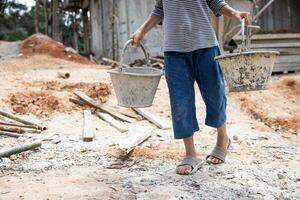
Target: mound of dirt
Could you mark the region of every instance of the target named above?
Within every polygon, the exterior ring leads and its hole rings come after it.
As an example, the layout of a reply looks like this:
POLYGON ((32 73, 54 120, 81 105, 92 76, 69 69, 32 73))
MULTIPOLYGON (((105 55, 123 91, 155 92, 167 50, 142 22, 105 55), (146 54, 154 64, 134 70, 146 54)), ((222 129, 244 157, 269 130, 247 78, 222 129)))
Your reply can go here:
POLYGON ((23 83, 24 86, 31 87, 37 87, 42 90, 64 91, 71 93, 70 94, 77 90, 79 90, 85 93, 92 98, 101 101, 101 103, 105 103, 108 99, 108 98, 111 93, 111 87, 109 84, 103 83, 85 83, 81 82, 77 83, 64 83, 56 81, 37 81, 33 82, 27 82, 23 83))
POLYGON ((272 82, 267 90, 263 91, 258 91, 233 94, 233 96, 238 98, 241 103, 242 109, 246 111, 250 116, 256 119, 261 121, 273 129, 278 130, 288 131, 295 134, 300 133, 300 104, 299 106, 300 98, 300 76, 294 77, 285 77, 278 80, 272 82))
POLYGON ((40 117, 48 117, 55 112, 69 112, 73 110, 82 109, 76 105, 69 101, 69 98, 74 96, 73 91, 79 90, 82 91, 94 99, 103 103, 107 101, 109 96, 111 93, 111 89, 110 85, 103 83, 63 83, 55 81, 37 81, 32 83, 28 82, 24 83, 23 82, 24 90, 15 93, 9 94, 6 102, 10 105, 13 111, 20 114, 26 114, 30 113, 40 117))
POLYGON ((63 59, 67 60, 84 64, 94 64, 94 63, 77 53, 74 53, 70 51, 66 51, 65 47, 62 43, 58 42, 47 36, 39 33, 31 36, 24 40, 21 46, 21 50, 20 51, 24 56, 28 56, 38 54, 44 54, 63 59))
POLYGON ((48 92, 34 92, 30 91, 32 92, 19 92, 9 95, 9 96, 8 100, 14 112, 16 112, 20 114, 26 114, 30 113, 35 115, 38 116, 47 116, 53 113, 54 111, 63 112, 65 107, 61 102, 61 100, 56 96, 48 92))

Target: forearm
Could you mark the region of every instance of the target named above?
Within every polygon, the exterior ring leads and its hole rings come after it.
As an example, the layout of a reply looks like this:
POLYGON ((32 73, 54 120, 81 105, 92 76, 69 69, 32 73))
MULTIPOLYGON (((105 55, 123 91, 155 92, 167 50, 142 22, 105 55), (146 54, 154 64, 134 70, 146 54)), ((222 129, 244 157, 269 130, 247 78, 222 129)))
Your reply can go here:
POLYGON ((239 11, 238 11, 234 9, 228 5, 226 5, 222 7, 220 11, 220 14, 223 15, 230 17, 234 17, 239 11))
POLYGON ((144 35, 150 31, 150 30, 161 22, 161 18, 160 18, 156 16, 150 16, 144 23, 144 24, 139 27, 138 31, 142 33, 144 35))

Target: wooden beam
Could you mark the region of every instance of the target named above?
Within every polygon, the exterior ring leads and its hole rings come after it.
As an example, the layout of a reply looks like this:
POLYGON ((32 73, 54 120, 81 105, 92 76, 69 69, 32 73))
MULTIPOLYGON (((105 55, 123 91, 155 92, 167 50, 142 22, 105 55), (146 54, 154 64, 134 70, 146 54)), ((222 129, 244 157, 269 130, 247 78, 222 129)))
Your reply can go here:
POLYGON ((127 128, 122 124, 118 121, 116 120, 108 114, 107 113, 97 112, 95 113, 102 119, 108 123, 113 127, 117 129, 118 131, 123 132, 127 132, 128 130, 128 128, 127 128))
POLYGON ((135 120, 119 113, 116 111, 104 105, 101 105, 99 104, 94 100, 88 96, 83 93, 84 92, 76 91, 74 94, 89 105, 98 109, 103 112, 107 113, 118 119, 123 121, 130 122, 130 123, 135 121, 135 120))
POLYGON ((139 114, 146 118, 146 119, 154 124, 161 129, 165 130, 166 129, 170 129, 171 127, 171 126, 162 121, 158 116, 156 116, 147 110, 143 108, 133 108, 133 110, 134 110, 139 114))
POLYGON ((26 151, 35 149, 41 146, 43 144, 39 141, 34 141, 36 142, 32 142, 26 143, 20 146, 13 147, 8 149, 2 150, 0 152, 0 158, 5 157, 9 157, 14 154, 20 153, 26 151))
POLYGON ((83 141, 85 142, 89 142, 93 141, 94 135, 94 131, 92 125, 92 115, 90 110, 84 110, 84 116, 83 133, 83 141))

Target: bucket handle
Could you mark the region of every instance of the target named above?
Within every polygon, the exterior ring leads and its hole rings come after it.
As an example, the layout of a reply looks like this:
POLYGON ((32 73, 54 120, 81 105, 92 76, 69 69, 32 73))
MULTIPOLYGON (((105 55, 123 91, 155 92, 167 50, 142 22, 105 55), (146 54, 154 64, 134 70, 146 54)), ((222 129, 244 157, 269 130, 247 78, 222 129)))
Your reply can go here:
POLYGON ((245 18, 242 18, 241 23, 241 32, 242 42, 240 51, 242 52, 247 51, 249 51, 251 48, 251 43, 252 29, 260 29, 260 26, 250 25, 246 25, 245 22, 245 18), (246 35, 245 33, 246 31, 246 35))
MULTIPOLYGON (((121 57, 121 61, 119 66, 119 70, 122 71, 123 66, 124 68, 123 64, 124 56, 126 50, 131 43, 132 45, 133 39, 131 39, 127 41, 124 45, 122 51, 121 57)), ((149 55, 146 50, 146 49, 142 43, 141 42, 140 47, 142 50, 145 56, 146 60, 146 64, 149 68, 151 66, 150 64, 149 55)))
POLYGON ((245 29, 245 18, 242 18, 241 23, 241 38, 242 42, 241 45, 241 52, 248 50, 246 48, 246 44, 245 29))

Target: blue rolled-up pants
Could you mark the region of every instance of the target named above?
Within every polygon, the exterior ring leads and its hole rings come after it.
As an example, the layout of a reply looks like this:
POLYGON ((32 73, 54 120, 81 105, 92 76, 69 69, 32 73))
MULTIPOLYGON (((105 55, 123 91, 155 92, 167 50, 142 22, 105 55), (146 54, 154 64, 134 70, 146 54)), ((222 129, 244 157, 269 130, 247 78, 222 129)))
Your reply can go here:
POLYGON ((195 97, 195 91, 194 86, 195 82, 198 84, 201 94, 206 106, 206 115, 205 124, 212 127, 217 128, 221 127, 226 122, 226 106, 227 102, 225 89, 224 76, 217 61, 213 58, 221 54, 217 45, 214 47, 196 50, 192 52, 183 53, 179 52, 164 52, 165 60, 165 73, 169 91, 174 135, 175 139, 182 139, 191 136, 200 129, 198 123, 196 116, 195 97))

